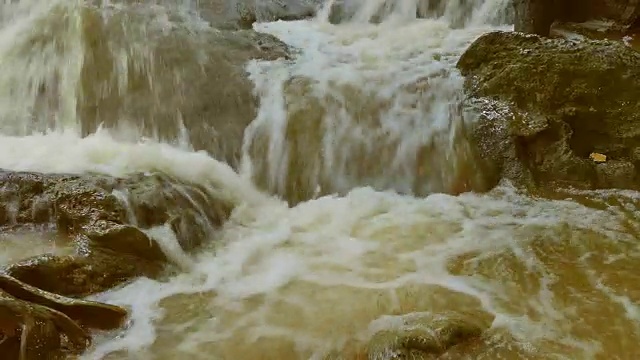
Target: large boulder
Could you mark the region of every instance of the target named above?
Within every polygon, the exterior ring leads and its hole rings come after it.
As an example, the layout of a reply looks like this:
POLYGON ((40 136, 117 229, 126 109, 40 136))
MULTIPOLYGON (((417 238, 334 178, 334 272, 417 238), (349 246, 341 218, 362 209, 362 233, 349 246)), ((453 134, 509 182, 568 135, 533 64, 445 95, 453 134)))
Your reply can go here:
POLYGON ((181 183, 163 174, 141 174, 122 179, 96 175, 64 175, 1 171, 0 176, 0 208, 5 215, 0 220, 0 228, 5 231, 17 228, 27 228, 40 224, 53 224, 59 233, 69 237, 76 250, 73 256, 57 256, 46 254, 7 265, 5 272, 24 282, 50 292, 70 296, 83 296, 105 290, 141 275, 156 276, 171 259, 159 243, 152 239, 144 230, 163 225, 172 229, 182 250, 187 252, 195 250, 203 241, 213 238, 217 229, 230 214, 234 202, 197 185, 181 183))
POLYGON ((562 21, 581 22, 593 19, 606 19, 611 20, 622 26, 633 26, 640 18, 640 3, 636 0, 567 0, 560 2, 561 6, 558 15, 558 19, 562 21))
POLYGON ((467 104, 468 116, 479 116, 472 133, 482 157, 488 160, 500 175, 521 185, 541 188, 558 186, 572 186, 580 188, 615 188, 640 189, 640 102, 640 53, 619 43, 604 41, 589 41, 575 42, 558 39, 544 39, 537 36, 506 32, 492 32, 477 39, 460 58, 457 66, 466 78, 467 104))
POLYGON ((551 26, 557 18, 557 10, 553 0, 513 0, 512 4, 514 11, 514 30, 520 32, 540 35, 541 36, 549 36, 551 26))

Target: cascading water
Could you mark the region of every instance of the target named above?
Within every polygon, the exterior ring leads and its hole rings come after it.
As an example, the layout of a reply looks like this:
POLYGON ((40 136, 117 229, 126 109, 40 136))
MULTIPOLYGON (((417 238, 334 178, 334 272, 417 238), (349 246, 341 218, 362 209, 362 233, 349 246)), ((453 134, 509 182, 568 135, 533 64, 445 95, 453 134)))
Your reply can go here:
POLYGON ((271 33, 300 49, 301 53, 295 62, 254 62, 249 69, 263 103, 256 118, 245 134, 245 160, 252 165, 250 171, 258 184, 295 202, 308 199, 315 194, 343 193, 359 185, 368 185, 378 189, 392 189, 405 193, 454 192, 464 190, 463 180, 463 172, 478 162, 463 144, 462 133, 466 124, 460 106, 463 79, 454 69, 459 52, 476 37, 492 28, 484 24, 496 18, 508 4, 503 0, 476 2, 450 2, 443 6, 444 16, 415 22, 417 9, 425 5, 425 1, 407 0, 394 2, 379 0, 347 3, 342 6, 357 7, 352 17, 338 27, 327 23, 330 12, 335 3, 328 3, 315 21, 257 24, 257 30, 271 33), (452 31, 449 17, 468 13, 469 27, 452 31), (369 24, 371 18, 377 14, 382 24, 369 24))
MULTIPOLYGON (((433 192, 461 192, 477 172, 463 131, 471 120, 460 108, 463 80, 453 67, 465 47, 482 33, 501 27, 508 15, 508 0, 444 1, 328 1, 315 19, 254 24, 256 30, 272 34, 292 46, 290 58, 253 60, 244 65, 261 103, 256 107, 237 90, 246 83, 227 84, 238 71, 226 61, 242 52, 258 51, 236 32, 212 29, 196 10, 207 1, 143 4, 138 2, 6 0, 0 5, 0 168, 46 172, 95 173, 123 176, 136 172, 161 171, 188 182, 227 190, 239 204, 219 236, 192 258, 184 272, 161 281, 142 279, 95 297, 103 301, 129 306, 133 320, 122 332, 99 334, 85 359, 392 359, 378 333, 409 326, 414 319, 463 311, 469 319, 492 324, 483 340, 449 357, 478 359, 625 358, 637 354, 640 291, 634 266, 640 258, 635 235, 628 227, 640 214, 619 210, 610 199, 639 208, 640 198, 636 193, 602 192, 571 194, 602 205, 596 210, 575 202, 536 199, 518 193, 506 183, 484 195, 469 193, 453 196, 433 192), (210 51, 208 45, 219 42, 236 46, 234 51, 210 51), (290 203, 260 193, 255 186, 286 198, 290 203), (331 4, 345 7, 341 23, 334 10, 331 4), (239 167, 237 174, 221 159, 239 167), (242 157, 236 164, 229 154, 242 157), (234 152, 224 147, 235 142, 234 152)), ((0 249, 4 261, 14 260, 21 248, 0 249)))

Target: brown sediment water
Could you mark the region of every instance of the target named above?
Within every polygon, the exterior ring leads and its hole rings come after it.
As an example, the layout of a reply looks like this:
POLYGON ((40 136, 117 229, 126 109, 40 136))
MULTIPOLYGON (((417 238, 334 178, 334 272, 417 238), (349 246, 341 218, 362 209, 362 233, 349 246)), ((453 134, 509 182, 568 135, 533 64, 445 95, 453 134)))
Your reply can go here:
MULTIPOLYGON (((461 173, 474 173, 474 166, 464 161, 464 149, 455 139, 460 126, 466 124, 458 109, 464 79, 453 69, 457 58, 471 42, 486 31, 511 28, 497 25, 509 1, 450 2, 431 17, 415 19, 417 1, 398 1, 379 24, 369 24, 366 17, 379 16, 383 1, 362 2, 359 14, 350 22, 332 26, 326 18, 255 24, 254 29, 274 35, 296 49, 294 58, 243 64, 261 102, 255 118, 244 133, 241 164, 237 172, 207 154, 194 152, 178 127, 180 117, 164 114, 156 135, 134 117, 118 119, 127 126, 85 134, 87 98, 83 92, 108 77, 116 98, 101 108, 103 117, 116 118, 123 103, 140 100, 142 110, 162 105, 165 95, 183 76, 158 76, 152 56, 157 50, 191 65, 210 30, 194 13, 166 4, 128 8, 125 2, 86 9, 84 2, 24 0, 1 6, 0 37, 0 85, 0 168, 49 172, 96 172, 125 177, 129 173, 159 170, 201 186, 224 185, 238 200, 238 207, 215 241, 191 258, 190 269, 162 281, 142 279, 94 298, 131 308, 132 324, 117 333, 98 334, 85 359, 385 359, 371 350, 370 340, 381 330, 393 330, 412 316, 434 316, 458 311, 471 320, 483 319, 489 328, 484 337, 449 355, 460 359, 623 359, 640 357, 640 281, 635 267, 640 259, 640 194, 622 191, 560 192, 539 197, 518 192, 506 182, 486 194, 445 195, 461 173), (153 40, 172 28, 197 38, 184 46, 154 48, 153 40), (140 99, 122 84, 128 82, 147 87, 156 98, 140 99), (88 54, 104 54, 101 74, 87 70, 88 54), (135 79, 129 78, 131 66, 139 70, 135 79)), ((47 236, 1 233, 0 259, 6 263, 54 248, 47 236)), ((170 242, 176 239, 159 231, 153 235, 170 242)), ((211 101, 237 103, 235 98, 219 97, 211 101)))
POLYGON ((0 264, 5 264, 21 260, 27 257, 38 255, 46 253, 58 255, 67 255, 73 253, 73 249, 68 239, 58 235, 54 229, 43 227, 31 227, 27 228, 21 227, 22 228, 6 229, 0 230, 0 264))

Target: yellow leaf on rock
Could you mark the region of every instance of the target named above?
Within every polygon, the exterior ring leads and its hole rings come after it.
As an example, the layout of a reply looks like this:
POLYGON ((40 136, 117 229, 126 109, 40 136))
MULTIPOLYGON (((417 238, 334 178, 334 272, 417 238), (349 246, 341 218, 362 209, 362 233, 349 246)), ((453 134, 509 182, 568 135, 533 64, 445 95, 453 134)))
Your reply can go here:
POLYGON ((606 161, 607 160, 607 156, 603 154, 597 153, 591 153, 590 155, 590 159, 594 161, 594 162, 601 163, 606 161))

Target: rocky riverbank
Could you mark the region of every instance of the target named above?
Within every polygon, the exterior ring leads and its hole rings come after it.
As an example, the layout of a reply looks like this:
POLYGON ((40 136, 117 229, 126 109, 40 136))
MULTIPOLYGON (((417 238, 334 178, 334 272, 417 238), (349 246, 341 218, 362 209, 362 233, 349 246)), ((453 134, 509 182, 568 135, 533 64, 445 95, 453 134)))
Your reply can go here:
POLYGON ((78 299, 125 283, 139 276, 157 277, 178 266, 156 240, 146 230, 163 225, 172 230, 181 249, 189 253, 216 236, 217 229, 227 219, 234 206, 233 202, 211 189, 183 183, 162 174, 140 174, 122 179, 97 175, 71 175, 0 171, 0 231, 9 232, 19 229, 37 229, 38 225, 48 224, 68 238, 75 250, 75 254, 69 256, 41 255, 4 266, 0 278, 0 313, 4 314, 0 323, 5 339, 2 344, 10 359, 35 359, 44 356, 64 356, 65 352, 73 350, 81 351, 88 345, 90 337, 84 330, 93 328, 110 329, 122 326, 126 318, 126 310, 78 299), (68 341, 76 345, 69 350, 61 337, 64 333, 68 341), (34 323, 43 323, 44 328, 34 328, 34 323))

